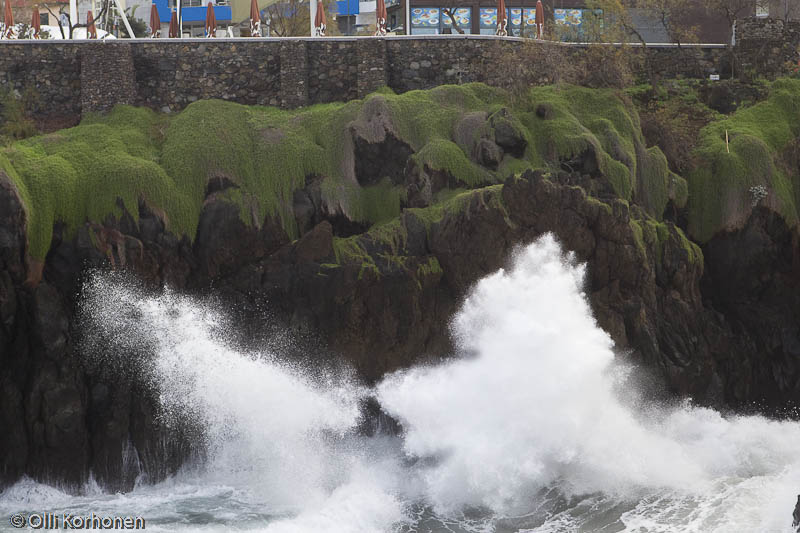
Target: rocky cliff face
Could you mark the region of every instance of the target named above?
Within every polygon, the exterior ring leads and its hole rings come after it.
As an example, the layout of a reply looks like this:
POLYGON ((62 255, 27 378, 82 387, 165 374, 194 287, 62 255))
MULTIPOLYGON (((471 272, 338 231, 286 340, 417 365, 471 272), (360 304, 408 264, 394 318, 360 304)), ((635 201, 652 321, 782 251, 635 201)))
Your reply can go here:
MULTIPOLYGON (((197 450, 181 429, 166 430, 158 424, 155 401, 140 382, 87 363, 77 306, 82 279, 91 268, 131 271, 149 287, 169 286, 188 293, 212 292, 238 310, 243 343, 272 328, 317 337, 326 350, 313 353, 347 361, 365 381, 375 381, 389 371, 453 352, 447 322, 471 283, 503 266, 514 248, 550 231, 589 268, 585 288, 599 324, 612 335, 621 353, 667 394, 691 397, 702 403, 741 408, 757 403, 758 409, 773 410, 800 402, 798 231, 769 208, 755 209, 738 229, 717 232, 700 250, 675 224, 659 220, 667 203, 683 205, 666 170, 646 172, 656 162, 635 137, 625 140, 603 123, 604 143, 590 141, 568 155, 547 137, 540 141, 508 110, 462 112, 454 122, 450 144, 417 142, 397 124, 388 106, 377 99, 347 125, 342 171, 364 189, 386 178, 400 194, 399 214, 374 224, 332 200, 323 175, 311 173, 292 191, 286 209, 263 216, 237 195, 245 186, 235 174, 207 169, 194 239, 174 233, 168 214, 142 194, 134 205, 120 199, 116 210, 71 230, 56 220, 45 260, 37 261, 30 247, 31 210, 16 180, 0 169, 0 428, 0 483, 10 483, 22 474, 78 486, 91 474, 109 488, 128 489, 139 474, 159 480, 197 450), (549 152, 548 171, 513 170, 522 156, 532 161, 531 144, 549 152), (663 189, 652 186, 653 175, 663 178, 663 189), (459 149, 454 163, 446 150, 459 149), (288 227, 282 212, 293 217, 288 227)), ((559 109, 539 103, 530 110, 536 125, 559 119, 559 109)), ((271 142, 284 134, 269 131, 271 142)))

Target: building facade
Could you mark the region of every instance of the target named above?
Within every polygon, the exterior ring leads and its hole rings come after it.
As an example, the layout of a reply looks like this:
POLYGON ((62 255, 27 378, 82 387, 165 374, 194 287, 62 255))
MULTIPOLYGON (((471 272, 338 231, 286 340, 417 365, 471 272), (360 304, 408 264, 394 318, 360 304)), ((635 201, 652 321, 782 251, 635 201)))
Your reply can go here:
MULTIPOLYGON (((203 37, 205 22, 208 0, 180 0, 183 23, 183 35, 189 37, 203 37)), ((177 10, 177 0, 152 0, 157 7, 162 27, 162 36, 166 37, 173 10, 177 10)), ((222 30, 227 26, 232 24, 232 10, 227 0, 217 0, 212 2, 218 29, 222 30)))
MULTIPOLYGON (((401 33, 405 33, 405 3, 410 1, 410 12, 409 21, 411 34, 440 34, 453 33, 476 34, 495 34, 497 22, 497 2, 489 0, 394 0, 388 10, 389 16, 388 27, 397 29, 401 33)), ((584 0, 542 0, 545 12, 545 24, 564 40, 578 40, 584 35, 587 28, 603 19, 605 14, 588 6, 584 0)), ((698 27, 697 36, 699 41, 709 43, 726 43, 730 41, 731 26, 722 14, 710 11, 705 2, 698 0, 695 5, 681 16, 681 23, 698 27)), ((536 0, 506 0, 509 35, 531 37, 534 33, 536 0)), ((653 13, 642 9, 631 9, 630 14, 635 27, 648 43, 672 42, 668 31, 653 13)), ((753 8, 740 13, 742 17, 754 15, 758 2, 768 1, 777 4, 770 9, 777 13, 780 9, 779 3, 798 6, 797 10, 800 15, 800 0, 753 0, 753 8)))

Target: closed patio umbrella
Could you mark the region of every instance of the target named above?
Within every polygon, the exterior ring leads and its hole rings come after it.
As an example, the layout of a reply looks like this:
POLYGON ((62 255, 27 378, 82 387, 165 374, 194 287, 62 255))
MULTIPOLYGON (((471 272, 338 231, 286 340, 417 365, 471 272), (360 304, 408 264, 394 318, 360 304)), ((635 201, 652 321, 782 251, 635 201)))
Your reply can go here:
POLYGON ((11 0, 5 0, 4 21, 2 32, 0 32, 0 38, 5 39, 11 39, 14 34, 13 30, 14 22, 10 4, 11 0))
POLYGON ((159 15, 158 10, 155 4, 151 4, 150 23, 150 38, 157 38, 160 36, 161 28, 160 16, 159 15))
POLYGON ((384 0, 376 0, 376 12, 377 26, 375 34, 377 36, 382 36, 387 34, 386 23, 388 15, 387 12, 385 2, 384 0))
POLYGON ((321 0, 318 0, 314 23, 316 36, 325 36, 326 24, 326 18, 325 14, 324 7, 321 0))
POLYGON ((505 4, 504 0, 498 0, 497 5, 497 26, 496 35, 501 36, 507 36, 507 16, 505 4))
POLYGON ((33 30, 33 39, 40 39, 41 25, 41 20, 38 5, 35 5, 33 13, 31 26, 33 30))
POLYGON ((261 37, 261 26, 260 13, 258 7, 257 0, 251 0, 250 15, 250 25, 251 37, 261 37))
POLYGON ((168 33, 168 38, 179 38, 179 33, 177 17, 177 13, 173 9, 171 16, 168 33))
POLYGON ((536 7, 535 20, 537 35, 537 39, 543 39, 544 13, 543 5, 541 1, 542 0, 538 0, 536 7))
POLYGON ((97 30, 94 21, 93 15, 91 9, 87 13, 87 39, 97 39, 97 30))
POLYGON ((205 32, 207 38, 211 38, 215 37, 216 33, 216 22, 214 10, 212 1, 207 4, 207 13, 205 23, 205 32))

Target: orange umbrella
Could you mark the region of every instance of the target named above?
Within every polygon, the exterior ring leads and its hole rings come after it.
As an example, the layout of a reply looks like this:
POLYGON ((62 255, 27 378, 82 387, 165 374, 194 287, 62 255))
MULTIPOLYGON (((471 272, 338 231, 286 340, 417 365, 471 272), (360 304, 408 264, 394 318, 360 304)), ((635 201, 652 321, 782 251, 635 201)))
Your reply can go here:
POLYGON ((260 15, 258 7, 257 0, 251 0, 250 15, 250 25, 251 37, 260 37, 261 33, 260 26, 261 26, 260 15))
POLYGON ((12 38, 14 34, 13 30, 14 22, 10 4, 11 0, 5 0, 4 23, 4 28, 0 34, 0 38, 8 39, 12 38))
POLYGON ((326 18, 323 5, 321 0, 318 0, 317 5, 314 24, 316 36, 325 36, 326 22, 326 18))
POLYGON ((87 13, 87 39, 97 39, 97 31, 96 27, 94 23, 93 15, 91 9, 87 13))
POLYGON ((209 2, 207 8, 207 13, 205 23, 205 27, 206 37, 211 38, 215 37, 216 31, 216 22, 214 10, 212 2, 209 2))
POLYGON ((497 26, 496 35, 501 36, 507 36, 507 16, 505 4, 504 0, 498 0, 497 9, 497 26))
POLYGON ((177 18, 177 14, 173 9, 169 26, 169 32, 168 34, 169 38, 178 38, 179 34, 177 18))
POLYGON ((388 16, 384 0, 377 0, 376 5, 376 10, 377 26, 375 36, 382 36, 387 34, 386 26, 386 21, 388 16))
POLYGON ((151 38, 159 38, 161 29, 161 24, 159 15, 158 10, 155 4, 151 4, 150 25, 150 34, 151 38))
POLYGON ((543 39, 544 12, 543 6, 541 0, 538 0, 536 7, 535 22, 537 30, 537 39, 543 39))
POLYGON ((40 39, 41 25, 41 20, 38 5, 34 7, 31 26, 33 29, 33 39, 40 39))

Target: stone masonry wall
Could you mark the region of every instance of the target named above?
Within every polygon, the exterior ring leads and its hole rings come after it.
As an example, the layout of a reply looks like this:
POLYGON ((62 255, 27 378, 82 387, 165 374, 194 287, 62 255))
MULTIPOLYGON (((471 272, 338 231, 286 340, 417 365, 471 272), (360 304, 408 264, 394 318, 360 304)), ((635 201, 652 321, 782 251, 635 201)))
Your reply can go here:
POLYGON ((774 77, 779 75, 786 70, 789 65, 797 65, 800 60, 800 21, 786 21, 778 19, 750 18, 737 21, 736 32, 736 52, 741 75, 749 77, 761 76, 774 77))
MULTIPOLYGON (((251 105, 274 105, 288 108, 316 103, 353 100, 386 85, 397 92, 475 81, 503 87, 522 84, 535 85, 553 82, 552 66, 547 69, 545 59, 580 53, 580 46, 489 36, 446 36, 256 39, 208 39, 108 41, 103 43, 82 41, 0 41, 0 86, 21 91, 30 86, 40 92, 38 115, 49 116, 63 114, 79 116, 82 111, 106 109, 115 103, 133 103, 164 111, 176 111, 199 99, 218 98, 251 105), (568 54, 560 54, 566 46, 568 54)), ((655 69, 670 76, 701 77, 718 72, 721 59, 727 52, 723 46, 651 48, 655 69)))
POLYGON ((103 42, 91 44, 81 55, 81 70, 80 83, 81 109, 83 113, 90 111, 108 111, 117 104, 134 104, 136 100, 136 84, 131 47, 128 43, 112 46, 108 46, 103 42), (106 72, 114 72, 115 76, 108 76, 106 72))
POLYGON ((358 98, 357 81, 359 68, 358 57, 355 51, 353 41, 321 39, 308 42, 308 93, 309 103, 316 103, 336 101, 347 101, 358 98))
POLYGON ((561 45, 554 43, 523 42, 516 39, 472 39, 460 38, 425 40, 391 40, 387 42, 387 67, 389 71, 388 84, 397 92, 434 87, 439 85, 464 83, 476 81, 498 86, 504 86, 513 81, 527 82, 533 85, 549 82, 548 74, 526 60, 531 50, 523 50, 523 44, 534 49, 561 45))
POLYGON ((0 90, 9 89, 20 94, 29 89, 35 89, 38 94, 34 111, 38 114, 56 118, 78 115, 81 111, 81 47, 73 45, 31 45, 26 42, 0 41, 0 90))
POLYGON ((281 92, 281 50, 277 43, 260 40, 244 41, 185 40, 139 40, 132 43, 137 97, 136 103, 165 111, 176 111, 199 99, 221 98, 251 105, 279 105, 281 92))

